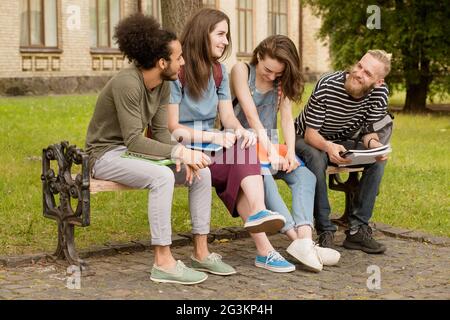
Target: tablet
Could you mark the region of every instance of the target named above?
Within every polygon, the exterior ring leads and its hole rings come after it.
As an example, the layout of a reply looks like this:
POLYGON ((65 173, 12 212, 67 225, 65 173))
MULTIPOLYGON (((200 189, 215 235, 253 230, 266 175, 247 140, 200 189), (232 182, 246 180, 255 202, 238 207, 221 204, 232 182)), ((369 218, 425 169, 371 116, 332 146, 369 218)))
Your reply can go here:
POLYGON ((196 150, 211 152, 216 152, 222 150, 223 146, 217 144, 211 143, 189 143, 191 144, 187 144, 186 147, 191 149, 196 150))

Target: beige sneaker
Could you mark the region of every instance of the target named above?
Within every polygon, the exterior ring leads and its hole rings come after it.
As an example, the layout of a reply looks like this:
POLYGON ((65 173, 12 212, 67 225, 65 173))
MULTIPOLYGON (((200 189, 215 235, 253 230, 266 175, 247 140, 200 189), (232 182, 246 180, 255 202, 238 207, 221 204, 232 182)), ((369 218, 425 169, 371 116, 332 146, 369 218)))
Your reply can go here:
POLYGON ((323 264, 316 249, 316 247, 312 239, 298 239, 293 241, 286 251, 292 256, 298 260, 310 270, 316 272, 320 272, 323 268, 323 264))
POLYGON ((331 266, 336 265, 339 261, 341 256, 339 252, 336 250, 330 248, 326 248, 315 245, 315 248, 321 261, 324 266, 331 266))

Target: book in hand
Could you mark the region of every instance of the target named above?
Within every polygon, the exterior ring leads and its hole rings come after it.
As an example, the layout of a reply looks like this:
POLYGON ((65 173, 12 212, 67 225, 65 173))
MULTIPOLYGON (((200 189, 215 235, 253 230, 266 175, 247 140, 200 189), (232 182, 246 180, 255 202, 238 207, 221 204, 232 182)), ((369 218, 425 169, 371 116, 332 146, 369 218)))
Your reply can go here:
MULTIPOLYGON (((271 164, 268 158, 268 154, 265 148, 259 143, 257 143, 257 150, 258 158, 260 162, 262 168, 272 169, 271 168, 271 164)), ((287 153, 287 146, 284 144, 274 144, 274 146, 277 150, 279 155, 282 157, 286 157, 287 153)), ((304 165, 304 164, 297 156, 297 161, 299 162, 300 166, 304 165)))
POLYGON ((211 143, 191 143, 184 146, 190 149, 203 151, 210 152, 215 152, 219 151, 223 149, 223 146, 217 144, 211 143))
MULTIPOLYGON (((271 164, 268 158, 268 153, 267 151, 261 143, 257 143, 257 152, 258 158, 262 168, 266 168, 270 169, 271 168, 271 164)), ((274 144, 274 146, 277 150, 280 156, 285 157, 287 153, 287 146, 284 144, 274 144)))
POLYGON ((163 158, 159 159, 154 159, 156 158, 149 155, 148 155, 140 153, 128 151, 126 151, 120 156, 123 158, 136 159, 145 161, 158 165, 167 166, 175 164, 175 163, 176 162, 171 159, 167 159, 163 158))
POLYGON ((385 155, 393 151, 389 144, 383 146, 371 149, 357 150, 348 150, 344 152, 340 153, 340 156, 346 159, 352 159, 352 163, 341 165, 338 166, 350 166, 368 164, 375 163, 377 157, 385 155))

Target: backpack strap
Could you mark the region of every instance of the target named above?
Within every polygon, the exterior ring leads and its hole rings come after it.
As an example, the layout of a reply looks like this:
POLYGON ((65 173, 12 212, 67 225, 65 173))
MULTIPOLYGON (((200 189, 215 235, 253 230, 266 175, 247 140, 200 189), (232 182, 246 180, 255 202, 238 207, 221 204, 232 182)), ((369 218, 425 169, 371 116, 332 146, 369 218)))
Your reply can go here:
POLYGON ((219 88, 223 79, 222 68, 222 67, 220 63, 216 61, 213 65, 213 76, 215 83, 215 85, 217 90, 217 92, 219 88))
MULTIPOLYGON (((213 69, 213 76, 217 93, 223 79, 222 68, 220 63, 218 62, 214 62, 212 67, 213 69)), ((178 80, 179 78, 181 84, 182 92, 184 91, 183 88, 184 88, 186 83, 184 66, 182 66, 179 71, 178 74, 178 80)))
POLYGON ((383 144, 388 144, 392 135, 393 125, 393 121, 394 117, 389 111, 385 115, 376 121, 365 125, 358 130, 350 139, 355 141, 354 148, 356 149, 358 142, 363 138, 361 137, 369 133, 377 133, 379 137, 379 141, 383 144))
POLYGON ((281 80, 277 80, 278 83, 277 88, 277 104, 276 108, 277 112, 278 112, 281 102, 282 97, 282 93, 281 80))

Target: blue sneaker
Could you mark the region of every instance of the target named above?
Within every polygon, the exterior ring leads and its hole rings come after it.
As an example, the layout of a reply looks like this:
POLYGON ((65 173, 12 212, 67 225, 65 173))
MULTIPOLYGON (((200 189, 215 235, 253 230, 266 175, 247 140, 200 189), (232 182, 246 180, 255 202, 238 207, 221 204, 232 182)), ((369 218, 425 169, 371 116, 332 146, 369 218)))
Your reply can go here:
POLYGON ((284 217, 280 214, 276 212, 273 212, 269 210, 262 210, 255 214, 248 217, 247 221, 245 222, 244 227, 248 232, 255 233, 263 232, 272 234, 278 232, 284 225, 286 221, 284 217))
POLYGON ((295 266, 286 260, 285 260, 277 251, 273 250, 268 252, 268 256, 261 256, 257 255, 255 259, 255 266, 266 269, 275 272, 283 273, 295 271, 295 266))

